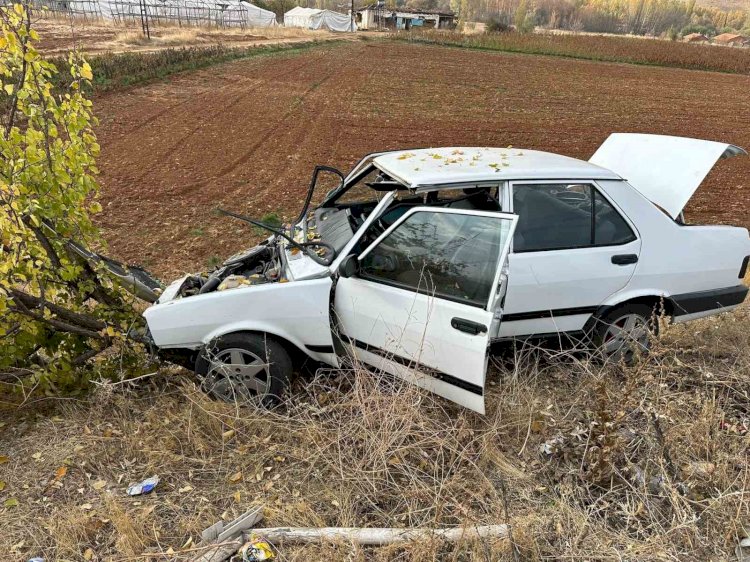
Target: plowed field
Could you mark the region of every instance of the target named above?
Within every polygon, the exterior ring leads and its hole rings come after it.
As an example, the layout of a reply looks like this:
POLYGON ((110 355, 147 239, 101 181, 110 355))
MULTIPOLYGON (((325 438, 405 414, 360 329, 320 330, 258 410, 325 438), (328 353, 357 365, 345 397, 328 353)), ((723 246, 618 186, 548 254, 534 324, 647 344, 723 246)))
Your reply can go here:
MULTIPOLYGON (((100 161, 104 211, 99 219, 113 255, 146 265, 163 276, 204 267, 208 260, 245 247, 258 236, 240 223, 215 216, 211 210, 220 205, 257 217, 274 210, 288 219, 301 208, 311 170, 317 162, 347 169, 367 152, 403 147, 447 145, 513 146, 551 151, 585 159, 613 131, 646 132, 708 138, 750 147, 750 77, 681 70, 369 41, 325 46, 299 52, 243 60, 172 78, 168 81, 101 97, 96 100, 102 155, 100 161)), ((742 157, 721 162, 688 206, 689 221, 732 223, 750 226, 750 158, 742 157)))

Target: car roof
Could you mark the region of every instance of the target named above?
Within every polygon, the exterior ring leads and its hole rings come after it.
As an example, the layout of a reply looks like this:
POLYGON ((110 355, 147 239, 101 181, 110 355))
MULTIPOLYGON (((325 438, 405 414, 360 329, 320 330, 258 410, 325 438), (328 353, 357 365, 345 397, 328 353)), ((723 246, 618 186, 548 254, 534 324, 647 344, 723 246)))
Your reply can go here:
POLYGON ((374 165, 394 179, 413 189, 424 190, 440 187, 460 186, 507 180, 565 180, 603 179, 622 180, 620 176, 610 170, 582 160, 546 152, 509 147, 503 148, 481 147, 441 147, 434 148, 394 151, 380 154, 371 161, 374 165))

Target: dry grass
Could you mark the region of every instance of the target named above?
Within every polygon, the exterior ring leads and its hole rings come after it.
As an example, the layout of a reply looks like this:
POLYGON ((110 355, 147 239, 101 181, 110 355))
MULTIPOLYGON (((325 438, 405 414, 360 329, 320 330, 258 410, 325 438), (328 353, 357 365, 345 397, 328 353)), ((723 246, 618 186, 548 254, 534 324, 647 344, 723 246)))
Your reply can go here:
POLYGON ((209 29, 197 27, 181 27, 164 26, 153 29, 150 39, 143 35, 141 29, 123 28, 115 37, 113 45, 148 47, 152 48, 216 44, 221 43, 233 43, 260 42, 289 39, 313 39, 331 35, 331 33, 302 29, 278 27, 274 28, 244 29, 209 29))
POLYGON ((496 560, 537 559, 724 560, 732 557, 738 541, 750 531, 750 433, 750 309, 746 306, 732 314, 667 329, 649 358, 633 368, 607 367, 539 350, 521 350, 497 363, 490 378, 487 416, 479 416, 428 396, 417 389, 354 370, 319 374, 314 380, 298 380, 293 397, 282 407, 270 412, 210 401, 177 371, 165 371, 136 389, 107 386, 84 400, 45 400, 5 406, 0 437, 8 462, 0 466, 0 480, 7 482, 0 499, 17 498, 18 507, 0 509, 0 549, 9 561, 42 554, 49 560, 78 560, 89 549, 101 560, 185 560, 194 554, 200 531, 220 517, 230 519, 254 504, 264 504, 267 525, 414 526, 512 523, 512 541, 447 545, 426 542, 398 548, 363 549, 344 544, 282 548, 280 560, 496 560), (156 473, 163 478, 155 493, 136 499, 123 494, 127 484, 156 473), (68 472, 55 480, 56 471, 65 465, 68 472), (166 556, 170 548, 182 554, 166 556))
POLYGON ((195 28, 176 28, 162 31, 159 35, 154 34, 151 39, 147 38, 140 30, 128 30, 118 33, 114 41, 125 45, 148 46, 161 46, 194 45, 200 43, 199 30, 195 28))
POLYGON ((44 52, 50 54, 64 54, 75 47, 89 54, 111 52, 152 51, 176 47, 209 46, 243 47, 317 40, 340 39, 342 36, 330 32, 280 27, 268 28, 225 28, 169 25, 168 23, 151 23, 151 40, 143 35, 140 25, 119 23, 102 19, 87 20, 49 17, 35 22, 35 26, 41 37, 39 48, 44 52))

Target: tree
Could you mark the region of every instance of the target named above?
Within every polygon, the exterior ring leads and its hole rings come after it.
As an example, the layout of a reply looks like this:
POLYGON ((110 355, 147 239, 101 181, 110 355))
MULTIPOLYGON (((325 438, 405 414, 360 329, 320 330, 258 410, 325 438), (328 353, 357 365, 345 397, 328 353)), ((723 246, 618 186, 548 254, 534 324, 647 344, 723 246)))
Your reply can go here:
POLYGON ((526 25, 528 12, 528 7, 527 0, 521 0, 516 9, 514 13, 513 19, 516 30, 523 32, 528 31, 525 29, 526 25))
POLYGON ((34 48, 39 36, 32 27, 29 7, 19 4, 0 8, 0 105, 3 115, 0 133, 0 350, 0 373, 18 375, 44 389, 61 390, 80 386, 90 372, 81 368, 102 352, 129 339, 128 332, 138 317, 129 294, 108 275, 103 265, 84 259, 75 251, 71 241, 101 246, 101 236, 90 217, 99 211, 96 159, 99 149, 93 130, 92 102, 82 92, 92 79, 92 68, 78 53, 70 53, 66 78, 34 48), (56 93, 55 80, 63 84, 56 93))

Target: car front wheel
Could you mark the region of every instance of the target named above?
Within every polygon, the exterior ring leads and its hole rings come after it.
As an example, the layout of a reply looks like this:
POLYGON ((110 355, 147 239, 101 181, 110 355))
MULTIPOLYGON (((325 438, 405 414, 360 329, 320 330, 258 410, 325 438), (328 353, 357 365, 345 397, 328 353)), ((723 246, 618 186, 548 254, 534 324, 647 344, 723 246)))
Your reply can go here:
POLYGON ((638 356, 646 354, 650 348, 651 339, 658 332, 658 324, 653 307, 641 304, 630 304, 615 308, 596 320, 593 337, 595 348, 605 361, 621 362, 632 364, 638 356))
POLYGON ((292 373, 292 361, 283 346, 262 334, 246 333, 225 335, 204 347, 196 363, 196 372, 201 379, 201 388, 210 395, 220 400, 230 402, 258 402, 264 405, 270 405, 281 397, 289 383, 292 373))

